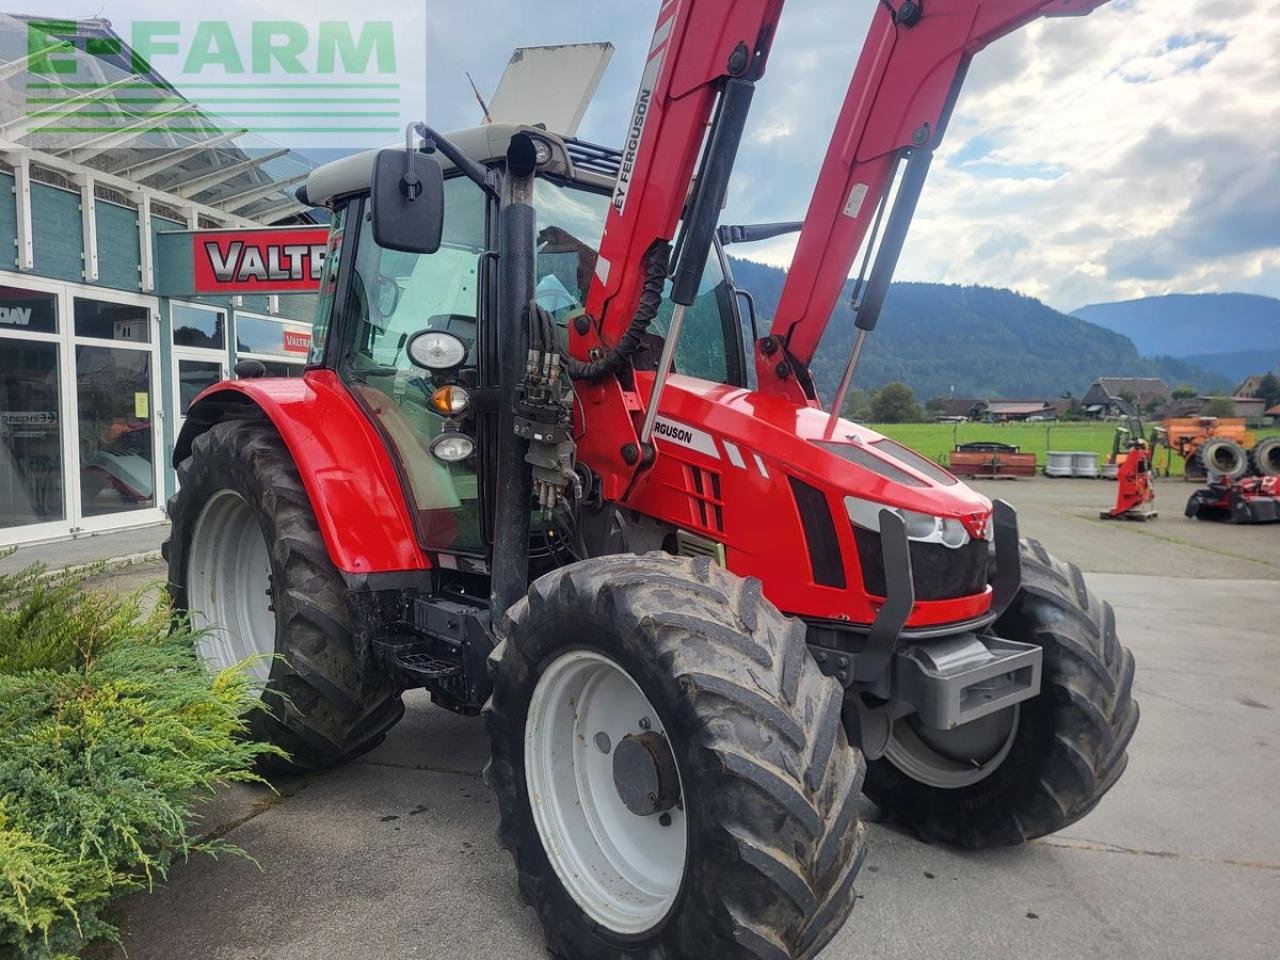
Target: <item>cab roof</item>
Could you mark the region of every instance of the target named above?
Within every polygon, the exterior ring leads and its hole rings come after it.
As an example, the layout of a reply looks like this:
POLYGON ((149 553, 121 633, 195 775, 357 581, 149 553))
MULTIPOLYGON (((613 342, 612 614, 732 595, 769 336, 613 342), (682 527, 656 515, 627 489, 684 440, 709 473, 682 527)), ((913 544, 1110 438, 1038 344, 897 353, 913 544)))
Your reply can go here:
MULTIPOLYGON (((604 188, 613 187, 621 154, 614 150, 552 133, 539 126, 516 123, 490 123, 447 133, 446 137, 467 156, 481 163, 490 163, 504 158, 509 144, 515 133, 524 133, 550 146, 551 160, 541 166, 542 171, 604 188)), ((379 150, 368 150, 324 164, 312 171, 298 192, 299 198, 312 205, 327 206, 339 197, 368 192, 371 186, 374 159, 379 150)), ((446 172, 453 169, 453 163, 437 152, 436 157, 446 172)), ((390 145, 394 149, 403 149, 403 145, 390 145)))

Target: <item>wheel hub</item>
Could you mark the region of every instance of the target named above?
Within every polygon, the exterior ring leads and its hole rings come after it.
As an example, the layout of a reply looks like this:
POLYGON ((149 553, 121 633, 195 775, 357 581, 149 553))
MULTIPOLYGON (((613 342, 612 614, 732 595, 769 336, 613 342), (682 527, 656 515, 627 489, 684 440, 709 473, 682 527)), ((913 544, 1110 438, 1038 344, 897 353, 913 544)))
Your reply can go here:
POLYGON ((679 799, 679 781, 674 758, 667 738, 651 731, 637 735, 630 734, 623 738, 613 753, 613 780, 619 796, 626 807, 637 816, 645 817, 671 810, 679 799))

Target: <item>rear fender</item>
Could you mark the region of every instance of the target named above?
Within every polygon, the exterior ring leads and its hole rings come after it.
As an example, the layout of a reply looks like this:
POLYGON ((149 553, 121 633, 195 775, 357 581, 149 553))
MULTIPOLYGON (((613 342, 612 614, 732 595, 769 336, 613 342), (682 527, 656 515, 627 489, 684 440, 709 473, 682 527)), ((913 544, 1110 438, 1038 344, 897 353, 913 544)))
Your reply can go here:
POLYGON ((173 460, 175 466, 190 455, 193 439, 221 420, 242 415, 250 404, 260 410, 278 431, 292 455, 314 511, 332 562, 351 581, 383 573, 427 570, 431 565, 419 546, 399 476, 380 434, 337 377, 328 370, 311 370, 303 378, 238 380, 219 383, 200 394, 194 401, 175 445, 173 460))

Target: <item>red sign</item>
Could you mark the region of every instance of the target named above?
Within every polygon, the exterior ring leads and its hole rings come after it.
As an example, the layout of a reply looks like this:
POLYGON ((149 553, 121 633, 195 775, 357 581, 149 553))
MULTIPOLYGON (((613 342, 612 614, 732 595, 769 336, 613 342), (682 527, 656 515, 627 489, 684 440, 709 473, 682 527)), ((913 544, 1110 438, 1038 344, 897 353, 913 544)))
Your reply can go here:
POLYGON ((310 349, 312 338, 311 331, 295 331, 285 330, 283 334, 283 348, 285 352, 307 354, 310 349))
MULTIPOLYGON (((200 294, 229 294, 248 293, 261 294, 311 292, 319 289, 328 234, 328 227, 302 227, 198 231, 191 233, 194 259, 194 291, 200 294)), ((286 349, 293 351, 286 335, 286 349)))

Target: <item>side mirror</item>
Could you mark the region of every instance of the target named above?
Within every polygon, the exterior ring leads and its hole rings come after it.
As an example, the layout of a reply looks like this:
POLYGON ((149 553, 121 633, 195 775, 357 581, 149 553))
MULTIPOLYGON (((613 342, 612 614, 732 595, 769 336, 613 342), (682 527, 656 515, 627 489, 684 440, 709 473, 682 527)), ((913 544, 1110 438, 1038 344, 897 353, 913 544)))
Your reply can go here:
POLYGON ((441 242, 444 212, 443 174, 439 163, 428 155, 392 148, 379 151, 375 157, 371 188, 372 230, 375 242, 383 248, 406 253, 429 254, 436 252, 441 242))

